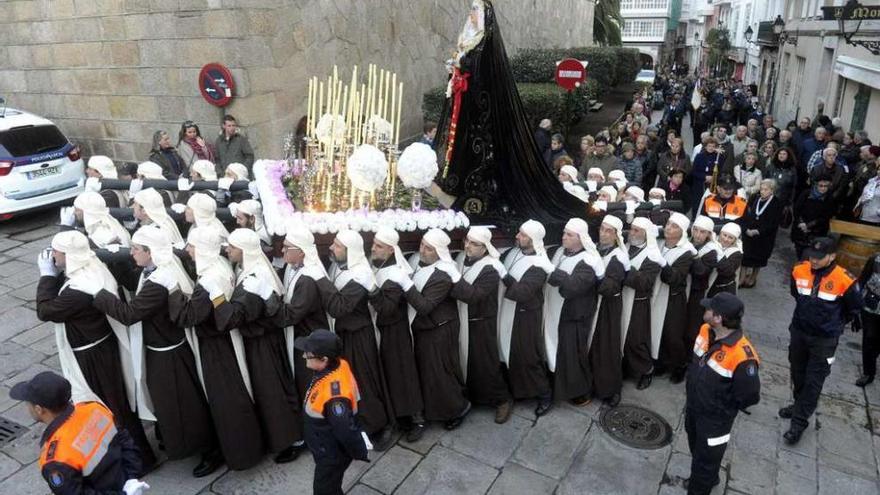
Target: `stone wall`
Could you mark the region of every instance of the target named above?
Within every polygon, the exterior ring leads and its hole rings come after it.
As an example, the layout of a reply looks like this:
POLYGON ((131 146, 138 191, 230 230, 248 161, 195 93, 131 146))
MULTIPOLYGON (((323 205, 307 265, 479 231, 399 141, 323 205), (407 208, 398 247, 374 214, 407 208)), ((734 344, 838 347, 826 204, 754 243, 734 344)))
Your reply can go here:
MULTIPOLYGON (((217 61, 231 68, 237 84, 237 98, 224 111, 237 117, 261 157, 279 156, 283 137, 304 113, 308 78, 313 75, 325 77, 337 64, 344 80, 354 64, 364 68, 369 62, 397 72, 404 85, 403 136, 420 133, 422 92, 445 81, 443 61, 448 58, 466 15, 471 0, 5 0, 0 3, 0 93, 10 105, 54 119, 69 137, 81 144, 86 154, 106 154, 121 162, 146 160, 153 130, 164 129, 176 137, 180 124, 187 119, 199 123, 204 135, 214 139, 223 111, 206 103, 199 94, 197 76, 201 65, 217 61)), ((508 51, 535 46, 580 46, 592 44, 592 0, 496 0, 496 7, 508 51)))

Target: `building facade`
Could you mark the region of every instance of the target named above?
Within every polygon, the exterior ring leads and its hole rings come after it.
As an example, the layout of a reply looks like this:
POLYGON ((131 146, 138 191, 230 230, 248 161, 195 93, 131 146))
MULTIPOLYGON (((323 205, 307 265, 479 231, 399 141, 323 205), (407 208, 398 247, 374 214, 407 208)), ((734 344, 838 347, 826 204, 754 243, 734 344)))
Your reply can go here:
MULTIPOLYGON (((446 81, 445 61, 451 54, 472 0, 427 0, 337 1, 315 0, 0 0, 0 94, 12 106, 45 116, 57 122, 64 132, 82 147, 85 154, 105 154, 119 161, 145 161, 154 130, 163 129, 176 138, 182 122, 190 119, 200 125, 203 135, 211 139, 218 134, 220 118, 226 113, 236 115, 261 158, 280 157, 284 138, 306 112, 307 81, 310 76, 327 76, 335 64, 344 75, 356 64, 363 70, 370 62, 395 72, 404 84, 403 135, 415 135, 422 130, 422 93, 446 81), (230 67, 237 90, 232 104, 223 110, 208 104, 200 95, 197 75, 202 66, 213 61, 230 67)), ((512 54, 520 47, 591 46, 594 2, 579 0, 495 0, 494 5, 508 51, 512 54)))
POLYGON ((621 0, 620 5, 621 14, 624 19, 624 24, 621 35, 624 46, 638 49, 641 54, 644 67, 653 67, 660 64, 664 59, 665 50, 671 50, 667 35, 671 21, 676 20, 678 16, 673 16, 673 12, 680 9, 681 0, 621 0))
MULTIPOLYGON (((773 92, 773 111, 782 123, 804 116, 814 118, 819 114, 840 118, 843 129, 849 131, 866 130, 874 141, 880 139, 880 53, 875 54, 866 47, 847 43, 837 21, 822 20, 822 7, 842 6, 845 2, 841 0, 786 0, 783 16, 785 23, 779 66, 778 82, 773 92)), ((851 42, 877 41, 880 36, 880 20, 866 20, 860 23, 854 22, 845 23, 846 36, 851 36, 857 27, 859 31, 851 37, 851 42)))

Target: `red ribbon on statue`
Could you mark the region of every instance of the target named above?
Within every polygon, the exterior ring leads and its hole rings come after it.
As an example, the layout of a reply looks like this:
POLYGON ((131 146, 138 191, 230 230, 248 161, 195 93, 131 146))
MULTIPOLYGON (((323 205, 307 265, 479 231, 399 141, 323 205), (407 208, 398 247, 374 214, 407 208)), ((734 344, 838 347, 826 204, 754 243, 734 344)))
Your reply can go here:
POLYGON ((468 83, 469 73, 462 73, 459 68, 454 68, 451 83, 453 102, 453 106, 448 135, 443 178, 446 178, 450 161, 453 153, 457 127, 458 120, 460 111, 462 94, 468 90, 468 83))

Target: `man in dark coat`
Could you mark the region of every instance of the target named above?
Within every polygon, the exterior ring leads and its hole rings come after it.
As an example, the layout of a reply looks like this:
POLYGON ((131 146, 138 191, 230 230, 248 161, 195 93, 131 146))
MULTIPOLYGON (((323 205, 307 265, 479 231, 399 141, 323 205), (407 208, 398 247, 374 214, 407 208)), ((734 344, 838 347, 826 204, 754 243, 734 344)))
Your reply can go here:
POLYGON ((408 442, 417 442, 422 436, 426 426, 421 388, 412 335, 408 318, 408 305, 402 287, 389 279, 395 272, 407 277, 412 270, 398 245, 399 237, 397 232, 389 228, 381 228, 376 232, 371 250, 371 256, 378 288, 369 295, 370 304, 375 314, 375 323, 380 336, 380 355, 386 375, 390 397, 396 416, 404 419, 405 427, 409 429, 406 438, 408 442))
POLYGON ((461 276, 455 266, 448 249, 450 238, 440 229, 431 229, 423 236, 419 251, 420 262, 411 280, 400 271, 392 273, 390 280, 400 285, 409 304, 408 315, 414 336, 414 344, 425 405, 425 416, 427 420, 444 421, 444 427, 449 430, 458 428, 472 407, 465 395, 459 352, 459 318, 457 305, 450 295, 453 284, 459 281, 461 276))
POLYGON ((239 329, 228 331, 217 327, 214 315, 214 307, 207 287, 217 286, 224 295, 232 295, 235 276, 228 261, 220 255, 222 238, 216 230, 204 227, 196 227, 189 232, 186 250, 195 263, 199 281, 189 294, 176 288, 169 293, 169 313, 173 321, 180 327, 193 327, 199 343, 197 357, 201 366, 205 388, 220 447, 227 465, 230 469, 245 470, 261 462, 264 452, 263 436, 258 415, 252 397, 250 375, 247 369, 243 339, 239 329))
POLYGON ((238 127, 236 119, 231 115, 228 114, 223 117, 222 126, 223 132, 218 137, 215 142, 215 147, 217 155, 216 171, 218 176, 223 176, 226 168, 230 163, 242 163, 248 170, 249 174, 253 174, 253 165, 255 155, 247 137, 240 133, 238 127))
MULTIPOLYGON (((105 288, 113 294, 118 294, 118 286, 107 268, 94 255, 90 249, 88 239, 78 231, 67 231, 55 235, 52 240, 52 249, 42 252, 38 260, 41 275, 36 294, 37 316, 42 321, 53 321, 56 325, 56 343, 60 342, 64 349, 58 348, 64 374, 80 374, 85 382, 85 386, 110 409, 118 423, 127 430, 140 451, 141 462, 144 472, 150 471, 156 463, 156 458, 148 442, 136 410, 135 387, 128 336, 124 325, 108 318, 92 306, 92 296, 68 287, 82 277, 99 277, 107 284, 105 288), (66 361, 71 354, 75 357, 75 362, 66 361)), ((78 377, 71 376, 72 382, 79 382, 78 377)), ((75 397, 77 401, 84 399, 75 397)))
POLYGON ((254 403, 259 414, 267 450, 275 454, 274 461, 279 464, 291 462, 298 458, 303 449, 302 404, 295 384, 291 333, 281 328, 268 316, 267 299, 272 300, 271 291, 280 296, 283 287, 274 269, 262 251, 259 235, 250 229, 237 229, 229 235, 226 251, 228 258, 239 267, 234 289, 228 299, 226 290, 209 280, 201 280, 200 284, 207 290, 214 305, 214 315, 218 331, 228 332, 235 328, 241 332, 251 380, 254 403), (252 284, 258 284, 261 289, 255 290, 252 284))
POLYGON ((689 355, 687 332, 687 279, 696 250, 687 237, 687 232, 690 222, 684 215, 676 212, 671 215, 664 229, 664 242, 660 249, 667 264, 661 269, 660 276, 661 283, 657 301, 656 310, 652 311, 652 332, 661 327, 658 365, 655 368, 655 374, 662 374, 668 370, 672 371, 676 379, 685 373, 689 355), (655 314, 663 317, 653 318, 655 314))
POLYGON ((324 308, 332 320, 331 325, 343 344, 343 356, 350 364, 360 390, 359 416, 365 432, 373 437, 373 443, 377 451, 386 450, 392 443, 391 432, 395 416, 393 411, 383 367, 381 361, 375 332, 368 303, 368 295, 377 288, 371 266, 364 253, 363 237, 357 232, 346 230, 339 232, 330 248, 331 257, 335 262, 329 274, 330 278, 321 277, 316 280, 324 308))
POLYGON ((600 226, 598 251, 605 266, 604 275, 598 287, 598 291, 601 297, 590 344, 589 358, 593 375, 594 395, 604 400, 609 406, 614 407, 619 403, 622 384, 621 341, 622 288, 629 266, 629 259, 622 235, 623 223, 618 217, 607 215, 600 226))
POLYGON ((591 401, 593 380, 587 346, 597 301, 596 289, 599 278, 604 275, 604 265, 589 235, 589 227, 584 220, 575 218, 568 221, 563 232, 562 245, 553 256, 552 262, 555 268, 548 278, 544 311, 544 335, 549 370, 554 373, 553 386, 553 397, 558 400, 568 400, 575 405, 586 405, 591 401))
POLYGON ((656 242, 657 228, 648 218, 638 217, 632 221, 629 234, 628 252, 631 266, 624 281, 622 293, 623 300, 622 327, 624 331, 623 358, 623 369, 625 374, 638 378, 637 389, 642 390, 651 385, 653 368, 652 349, 655 345, 652 336, 651 308, 653 306, 661 269, 666 263, 656 242))
POLYGON ((491 243, 491 231, 485 227, 471 227, 464 242, 464 251, 458 265, 463 277, 452 287, 451 296, 457 300, 461 327, 460 345, 464 352, 462 367, 465 374, 468 396, 472 402, 496 407, 495 422, 501 424, 509 420, 513 404, 507 383, 503 375, 499 356, 497 334, 498 295, 500 278, 507 273, 499 259, 500 254, 491 243))
POLYGON ((517 247, 510 249, 504 256, 504 266, 508 273, 502 280, 505 289, 499 311, 499 323, 498 332, 500 344, 501 359, 507 366, 513 399, 539 399, 535 410, 536 416, 542 416, 552 409, 552 393, 547 372, 541 325, 543 318, 543 289, 548 274, 555 269, 547 257, 543 242, 546 231, 538 221, 530 220, 522 225, 516 237, 517 247))
MULTIPOLYGON (((80 285, 70 287, 95 296, 93 305, 101 312, 130 327, 131 339, 142 338, 145 351, 146 382, 152 399, 158 428, 170 459, 182 459, 202 452, 202 460, 193 471, 195 477, 205 476, 216 470, 223 462, 218 450, 212 420, 191 346, 187 344, 186 332, 170 320, 168 308, 168 292, 177 285, 192 283, 174 258, 170 236, 158 226, 144 226, 133 235, 131 254, 141 271, 136 285, 127 288, 136 292, 129 302, 122 302, 117 295, 103 289, 103 281, 94 279, 77 281, 80 285)), ((144 352, 139 346, 132 342, 132 352, 144 352)))

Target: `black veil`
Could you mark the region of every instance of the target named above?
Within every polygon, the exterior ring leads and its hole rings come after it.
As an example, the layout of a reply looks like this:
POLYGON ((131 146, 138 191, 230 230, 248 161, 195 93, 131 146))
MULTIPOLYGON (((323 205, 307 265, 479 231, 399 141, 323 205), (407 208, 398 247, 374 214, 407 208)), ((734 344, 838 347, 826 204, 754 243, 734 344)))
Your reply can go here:
MULTIPOLYGON (((492 3, 486 0, 484 12, 484 36, 480 43, 461 59, 461 72, 470 73, 467 91, 463 93, 453 152, 445 179, 440 176, 438 182, 443 191, 457 197, 454 206, 468 214, 472 221, 489 223, 517 228, 523 220, 532 219, 542 222, 548 230, 561 231, 561 227, 572 217, 586 217, 587 205, 565 191, 550 167, 546 165, 535 141, 513 78, 492 3)), ((452 111, 452 98, 447 98, 440 119, 436 142, 438 148, 444 148, 452 111)))

